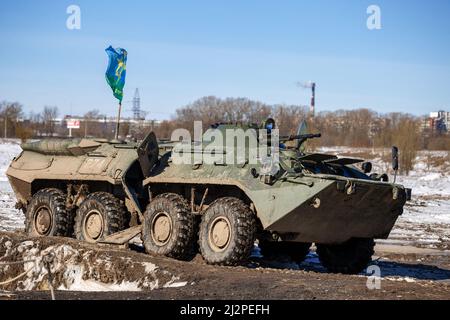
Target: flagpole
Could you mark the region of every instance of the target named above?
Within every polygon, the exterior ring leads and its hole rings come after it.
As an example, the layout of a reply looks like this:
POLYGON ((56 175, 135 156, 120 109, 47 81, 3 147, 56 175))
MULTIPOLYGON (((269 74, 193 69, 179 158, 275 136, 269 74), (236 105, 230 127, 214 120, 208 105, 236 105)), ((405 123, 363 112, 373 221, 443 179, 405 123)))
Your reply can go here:
POLYGON ((115 139, 118 140, 119 136, 120 121, 121 113, 122 104, 120 101, 119 104, 117 120, 116 126, 115 139))

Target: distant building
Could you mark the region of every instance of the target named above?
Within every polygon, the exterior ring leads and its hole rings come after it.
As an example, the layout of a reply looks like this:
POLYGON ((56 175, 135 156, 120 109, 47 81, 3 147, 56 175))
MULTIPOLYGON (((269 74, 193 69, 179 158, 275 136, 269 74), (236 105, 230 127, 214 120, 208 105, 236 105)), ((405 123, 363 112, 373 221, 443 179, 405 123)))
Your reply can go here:
MULTIPOLYGON (((53 120, 55 124, 64 126, 67 120, 76 120, 82 122, 87 121, 91 123, 93 122, 102 123, 116 123, 117 119, 116 117, 103 117, 86 119, 85 117, 81 116, 76 116, 66 115, 62 118, 57 118, 53 120)), ((139 125, 146 127, 149 126, 157 126, 162 122, 158 120, 152 120, 138 119, 122 117, 120 120, 121 123, 127 123, 139 125)))
POLYGON ((425 131, 429 131, 432 133, 440 133, 438 134, 446 133, 450 131, 450 112, 444 111, 440 110, 442 111, 432 112, 430 113, 429 117, 426 117, 423 119, 422 128, 425 131))

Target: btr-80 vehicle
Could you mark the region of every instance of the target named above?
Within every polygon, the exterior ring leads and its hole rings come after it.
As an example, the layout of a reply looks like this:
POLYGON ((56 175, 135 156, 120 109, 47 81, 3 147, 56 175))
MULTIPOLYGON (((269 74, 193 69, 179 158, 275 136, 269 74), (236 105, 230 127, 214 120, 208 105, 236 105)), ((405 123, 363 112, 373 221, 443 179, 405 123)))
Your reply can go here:
POLYGON ((178 143, 159 142, 152 132, 141 143, 123 143, 89 139, 45 140, 22 145, 23 152, 10 164, 7 175, 18 200, 17 207, 25 211, 27 232, 36 236, 64 236, 94 243, 126 244, 140 233, 146 252, 188 261, 198 249, 207 263, 219 265, 239 265, 248 258, 257 241, 263 255, 267 257, 282 253, 300 263, 306 256, 314 242, 321 262, 330 272, 345 273, 359 273, 368 265, 374 252, 374 239, 387 239, 411 191, 400 185, 387 182, 387 175, 368 175, 372 164, 360 160, 304 151, 304 142, 321 134, 304 134, 305 126, 294 136, 280 137, 276 134, 275 123, 271 118, 261 127, 251 125, 219 124, 213 126, 204 133, 201 140, 178 143), (288 141, 293 141, 293 145, 287 147, 288 141), (357 163, 363 164, 360 170, 357 163))

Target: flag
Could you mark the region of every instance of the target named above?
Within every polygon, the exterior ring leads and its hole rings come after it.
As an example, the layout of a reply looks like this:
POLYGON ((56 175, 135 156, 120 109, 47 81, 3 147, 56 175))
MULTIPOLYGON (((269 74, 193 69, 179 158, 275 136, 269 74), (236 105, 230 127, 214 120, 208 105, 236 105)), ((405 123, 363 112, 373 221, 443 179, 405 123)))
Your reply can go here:
POLYGON ((127 52, 125 49, 119 48, 115 49, 110 46, 105 50, 108 55, 109 59, 108 67, 105 75, 107 81, 113 92, 114 97, 116 97, 121 103, 123 99, 123 89, 125 84, 126 72, 127 52))

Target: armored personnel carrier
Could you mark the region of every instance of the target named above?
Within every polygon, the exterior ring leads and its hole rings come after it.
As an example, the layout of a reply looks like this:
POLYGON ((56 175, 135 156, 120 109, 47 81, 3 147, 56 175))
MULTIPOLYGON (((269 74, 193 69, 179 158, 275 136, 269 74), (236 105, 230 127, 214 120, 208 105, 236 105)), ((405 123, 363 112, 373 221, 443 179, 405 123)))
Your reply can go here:
POLYGON ((237 265, 247 260, 257 240, 264 257, 280 253, 289 255, 297 262, 302 262, 314 242, 321 262, 330 272, 347 273, 359 273, 368 265, 374 252, 374 239, 387 239, 410 194, 409 190, 400 185, 386 182, 387 175, 368 175, 372 166, 359 159, 341 158, 334 155, 304 152, 304 143, 310 139, 319 138, 321 134, 307 134, 304 126, 295 136, 279 137, 275 132, 275 122, 270 119, 261 127, 252 125, 218 124, 213 126, 202 135, 201 141, 185 141, 181 143, 159 143, 152 132, 140 143, 112 143, 101 140, 47 140, 23 145, 23 153, 12 162, 7 174, 18 200, 17 207, 23 209, 26 215, 26 228, 30 234, 38 236, 74 236, 80 240, 102 243, 123 244, 140 233, 147 253, 166 256, 187 261, 197 249, 208 264, 237 265), (289 140, 293 145, 287 146, 289 140))

